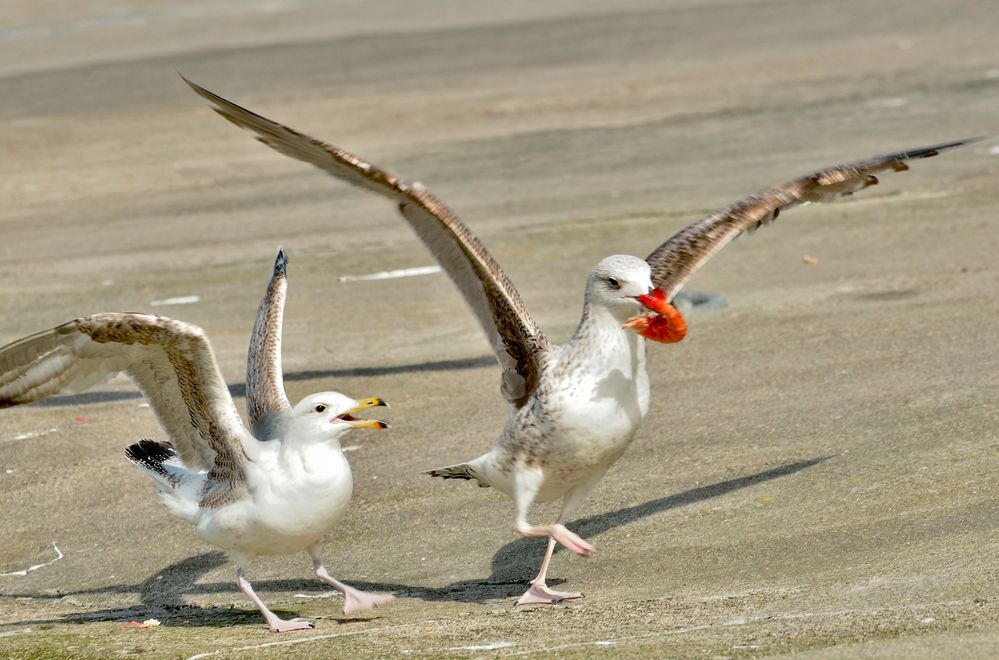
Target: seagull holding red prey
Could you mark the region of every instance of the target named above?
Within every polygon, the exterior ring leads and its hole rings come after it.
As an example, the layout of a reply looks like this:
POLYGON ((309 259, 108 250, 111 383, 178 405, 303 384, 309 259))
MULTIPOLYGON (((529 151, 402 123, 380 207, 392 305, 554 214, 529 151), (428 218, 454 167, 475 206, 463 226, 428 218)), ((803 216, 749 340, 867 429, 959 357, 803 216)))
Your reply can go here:
POLYGON ((421 184, 404 180, 346 151, 272 121, 187 81, 225 119, 256 134, 260 141, 285 155, 311 164, 340 179, 389 198, 446 271, 478 319, 502 368, 501 392, 514 411, 493 448, 476 459, 426 472, 435 478, 476 480, 481 487, 493 487, 515 499, 517 532, 525 536, 548 538, 547 550, 539 572, 517 604, 552 604, 583 595, 554 591, 546 585, 547 570, 556 542, 581 556, 594 552, 594 547, 564 525, 607 470, 626 450, 650 407, 645 338, 669 344, 685 337, 687 325, 670 302, 694 273, 731 240, 775 220, 780 212, 805 203, 828 201, 878 183, 876 172, 908 170, 907 161, 929 157, 969 142, 965 140, 890 154, 825 169, 747 197, 685 228, 655 249, 646 259, 624 255, 609 256, 596 265, 586 280, 582 318, 573 336, 563 345, 552 345, 533 320, 504 271, 457 216, 421 184), (554 524, 537 526, 527 522, 531 503, 563 498, 562 510, 554 524))

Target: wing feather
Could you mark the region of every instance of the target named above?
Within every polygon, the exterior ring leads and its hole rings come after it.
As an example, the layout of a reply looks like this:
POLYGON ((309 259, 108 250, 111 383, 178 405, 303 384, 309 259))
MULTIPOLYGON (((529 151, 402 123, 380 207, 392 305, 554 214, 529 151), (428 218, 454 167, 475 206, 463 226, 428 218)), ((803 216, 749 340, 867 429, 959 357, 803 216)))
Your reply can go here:
POLYGON ((910 168, 906 161, 932 157, 941 152, 969 143, 974 140, 962 140, 948 143, 885 155, 824 169, 747 197, 701 220, 686 227, 655 249, 646 259, 652 269, 652 281, 664 291, 671 301, 691 276, 715 254, 736 237, 745 232, 751 232, 775 220, 781 212, 804 203, 829 201, 858 191, 878 183, 876 174, 883 171, 904 171, 910 168))
POLYGON ((192 470, 208 470, 208 481, 200 505, 219 506, 245 495, 244 470, 245 460, 244 443, 256 442, 243 426, 203 331, 196 326, 163 317, 131 313, 105 313, 84 317, 15 342, 0 350, 0 408, 36 401, 52 395, 79 393, 124 371, 135 380, 147 398, 185 466, 192 470))
POLYGON ((282 422, 291 408, 283 383, 281 352, 283 317, 287 290, 287 256, 282 248, 278 253, 267 289, 261 301, 252 333, 247 358, 246 404, 251 431, 255 437, 261 440, 273 439, 280 430, 282 422))
POLYGON ((373 191, 394 201, 404 216, 453 281, 476 316, 503 369, 501 392, 517 408, 524 404, 537 385, 549 343, 527 310, 518 293, 499 265, 458 217, 422 185, 408 182, 344 150, 298 132, 230 102, 184 78, 194 91, 211 102, 215 111, 229 121, 256 134, 258 140, 289 157, 309 163, 346 182, 373 191))

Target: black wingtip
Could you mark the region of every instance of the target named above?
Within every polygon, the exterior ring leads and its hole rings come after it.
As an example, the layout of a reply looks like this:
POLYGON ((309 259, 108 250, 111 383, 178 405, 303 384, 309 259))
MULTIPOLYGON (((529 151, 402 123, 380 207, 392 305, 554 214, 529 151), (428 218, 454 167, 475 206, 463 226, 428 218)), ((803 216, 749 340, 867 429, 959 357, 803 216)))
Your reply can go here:
POLYGON ((287 268, 289 260, 287 254, 283 248, 279 248, 277 256, 274 265, 274 275, 286 276, 287 272, 287 268))
POLYGON ((132 463, 144 465, 158 471, 162 471, 161 464, 177 455, 172 445, 164 442, 158 442, 148 439, 142 439, 126 448, 125 453, 126 456, 132 463))
POLYGON ((191 89, 200 96, 204 98, 214 105, 212 109, 224 118, 242 128, 247 129, 246 125, 231 114, 234 110, 241 114, 245 114, 267 124, 276 124, 271 120, 230 101, 223 97, 201 86, 187 78, 178 72, 178 74, 191 89))
POLYGON ((912 150, 904 153, 903 158, 908 159, 917 159, 935 156, 944 151, 956 148, 982 140, 986 136, 977 136, 979 137, 968 138, 926 147, 912 150))
POLYGON ((177 75, 189 86, 197 93, 202 95, 208 90, 206 90, 196 83, 189 79, 183 74, 180 71, 176 71, 177 75))

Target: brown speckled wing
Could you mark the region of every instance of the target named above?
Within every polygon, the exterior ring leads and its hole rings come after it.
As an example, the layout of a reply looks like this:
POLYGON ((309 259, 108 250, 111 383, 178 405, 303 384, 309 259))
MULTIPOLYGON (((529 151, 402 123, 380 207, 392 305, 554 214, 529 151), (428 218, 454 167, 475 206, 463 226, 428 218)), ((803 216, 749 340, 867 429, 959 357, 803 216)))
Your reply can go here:
POLYGON ((244 428, 203 331, 195 326, 163 317, 132 313, 105 313, 87 316, 15 342, 0 350, 0 408, 32 402, 53 395, 79 393, 124 371, 132 377, 146 396, 185 466, 192 470, 209 470, 209 480, 201 501, 203 507, 219 506, 245 496, 243 442, 256 442, 244 428))
POLYGON ((827 201, 853 193, 878 183, 875 174, 882 171, 904 171, 910 168, 906 161, 932 157, 943 151, 958 147, 974 140, 962 140, 954 142, 890 154, 821 170, 742 199, 728 207, 686 227, 658 247, 646 259, 652 269, 652 280, 671 300, 694 273, 715 254, 736 237, 744 232, 750 232, 775 220, 780 212, 803 203, 827 201))
POLYGON ((403 215, 454 282, 477 317, 503 369, 501 390, 506 399, 516 407, 523 406, 537 385, 542 361, 549 347, 549 343, 526 309, 518 293, 497 263, 467 227, 438 199, 420 184, 407 182, 337 147, 329 145, 245 109, 185 79, 194 91, 214 104, 214 110, 234 124, 255 133, 260 141, 287 156, 309 163, 346 182, 378 193, 397 203, 403 215))
POLYGON ((281 357, 282 328, 287 286, 287 256, 284 250, 279 250, 268 286, 259 306, 247 355, 246 405, 251 431, 256 438, 263 441, 273 439, 280 433, 283 420, 291 409, 284 387, 281 357))

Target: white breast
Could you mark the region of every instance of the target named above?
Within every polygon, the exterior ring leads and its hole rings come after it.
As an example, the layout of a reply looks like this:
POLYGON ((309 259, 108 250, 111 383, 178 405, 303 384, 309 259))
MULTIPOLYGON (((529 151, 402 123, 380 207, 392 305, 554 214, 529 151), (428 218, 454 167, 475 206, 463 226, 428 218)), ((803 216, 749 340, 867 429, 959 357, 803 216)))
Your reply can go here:
POLYGON ((205 540, 224 549, 242 552, 249 555, 266 554, 283 554, 303 550, 321 540, 332 528, 349 504, 352 491, 352 476, 349 464, 337 446, 314 445, 292 451, 287 447, 264 455, 247 467, 247 483, 252 497, 216 510, 205 510, 197 522, 198 534, 205 540))
POLYGON ((560 424, 568 431, 598 434, 615 437, 623 433, 633 433, 648 411, 650 394, 648 377, 646 369, 644 340, 636 334, 615 328, 610 332, 602 333, 598 340, 577 346, 568 345, 553 370, 545 405, 561 420, 560 424))
POLYGON ((545 483, 537 499, 544 501, 560 496, 595 473, 603 471, 619 458, 630 443, 649 408, 649 384, 645 366, 644 341, 635 334, 617 331, 602 347, 606 350, 585 354, 566 352, 560 358, 567 362, 554 364, 549 378, 538 393, 537 422, 543 435, 545 483))

